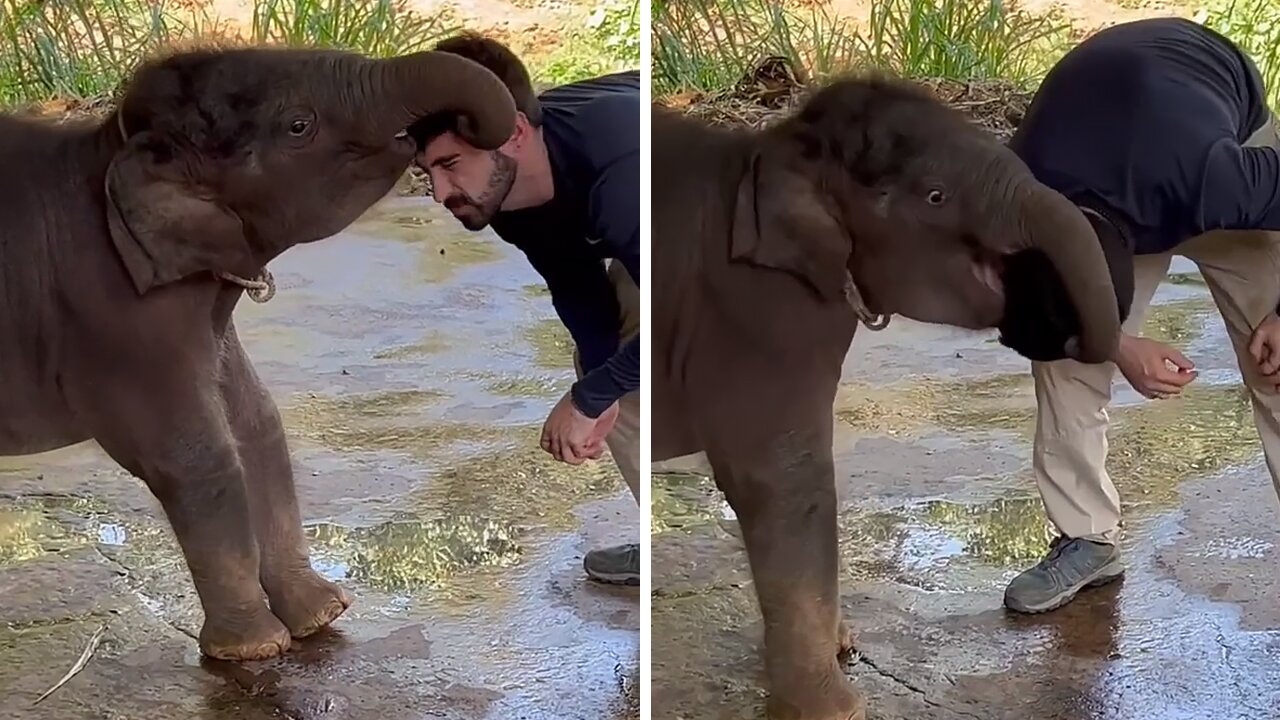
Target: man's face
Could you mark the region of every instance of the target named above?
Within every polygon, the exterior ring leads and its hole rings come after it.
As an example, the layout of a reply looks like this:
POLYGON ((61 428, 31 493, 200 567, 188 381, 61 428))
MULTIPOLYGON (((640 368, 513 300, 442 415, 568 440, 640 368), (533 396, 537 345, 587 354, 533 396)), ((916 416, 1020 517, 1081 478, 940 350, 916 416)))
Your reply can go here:
POLYGON ((429 174, 433 198, 452 212, 467 229, 475 231, 486 227, 501 207, 511 189, 516 177, 517 164, 515 158, 505 153, 507 146, 492 151, 480 150, 468 144, 452 132, 446 132, 430 141, 418 155, 415 162, 429 174))

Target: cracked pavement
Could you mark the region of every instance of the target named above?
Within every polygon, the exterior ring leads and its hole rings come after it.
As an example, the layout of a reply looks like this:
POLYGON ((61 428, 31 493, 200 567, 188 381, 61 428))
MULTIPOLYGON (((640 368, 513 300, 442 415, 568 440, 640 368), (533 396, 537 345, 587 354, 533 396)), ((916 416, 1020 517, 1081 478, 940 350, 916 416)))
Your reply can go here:
MULTIPOLYGON (((1071 604, 1043 615, 1017 615, 1001 605, 1006 582, 1038 560, 1051 540, 1030 468, 1035 396, 1026 364, 985 335, 896 319, 881 333, 860 329, 845 364, 844 384, 837 400, 836 474, 839 499, 842 609, 857 639, 845 673, 866 698, 872 720, 1131 720, 1135 718, 1217 718, 1271 720, 1280 706, 1280 606, 1275 603, 1280 573, 1280 505, 1265 466, 1230 344, 1194 266, 1178 257, 1172 279, 1161 286, 1143 332, 1183 350, 1202 375, 1180 399, 1145 402, 1118 377, 1112 393, 1109 470, 1124 503, 1124 579, 1083 593, 1071 604)), ((696 457, 655 468, 653 532, 653 717, 674 720, 742 720, 762 717, 766 692, 760 656, 762 626, 737 523, 696 457)))

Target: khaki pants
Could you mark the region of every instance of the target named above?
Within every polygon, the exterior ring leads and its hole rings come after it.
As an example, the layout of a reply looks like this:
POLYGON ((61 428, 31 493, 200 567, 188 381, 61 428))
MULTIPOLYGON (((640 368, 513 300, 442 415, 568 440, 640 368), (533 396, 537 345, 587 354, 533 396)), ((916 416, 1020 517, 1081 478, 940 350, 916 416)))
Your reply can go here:
MULTIPOLYGON (((631 391, 618 400, 619 413, 613 429, 606 438, 610 454, 637 502, 639 502, 640 396, 639 391, 631 391)), ((620 307, 621 341, 626 343, 640 330, 640 301, 638 287, 620 262, 610 261, 608 268, 608 275, 614 286, 620 307)), ((575 349, 573 359, 576 376, 580 379, 583 374, 579 354, 575 349)))
MULTIPOLYGON (((1085 365, 1069 359, 1048 363, 1031 363, 1038 407, 1033 450, 1033 468, 1048 518, 1064 536, 1114 544, 1118 539, 1121 510, 1118 493, 1104 467, 1108 448, 1106 406, 1110 400, 1115 364, 1085 365)), ((1237 357, 1237 363, 1251 395, 1255 421, 1274 486, 1280 493, 1280 397, 1261 378, 1247 350, 1253 330, 1280 302, 1280 233, 1261 231, 1213 231, 1183 242, 1172 253, 1135 256, 1135 285, 1132 310, 1124 326, 1124 333, 1135 336, 1140 331, 1148 306, 1160 282, 1166 278, 1173 254, 1184 256, 1197 265, 1220 312, 1237 357)), ((1245 144, 1280 148, 1274 118, 1245 144)))

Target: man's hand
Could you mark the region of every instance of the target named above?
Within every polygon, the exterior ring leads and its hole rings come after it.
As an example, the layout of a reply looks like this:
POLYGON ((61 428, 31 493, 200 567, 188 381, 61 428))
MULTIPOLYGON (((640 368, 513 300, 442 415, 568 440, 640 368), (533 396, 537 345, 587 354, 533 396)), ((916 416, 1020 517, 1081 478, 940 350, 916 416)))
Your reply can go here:
POLYGON ((1272 383, 1275 389, 1280 393, 1280 317, 1275 313, 1270 313, 1254 331, 1249 346, 1249 351, 1259 370, 1266 380, 1272 383))
POLYGON ((598 459, 603 452, 606 437, 613 428, 619 413, 619 407, 616 402, 595 419, 589 418, 574 406, 570 394, 566 393, 552 410, 544 424, 540 446, 558 460, 574 465, 580 464, 587 459, 598 459))
POLYGON ((1148 398, 1163 398, 1180 393, 1183 387, 1194 380, 1198 375, 1193 363, 1177 350, 1150 339, 1121 335, 1116 363, 1125 378, 1136 391, 1148 398))

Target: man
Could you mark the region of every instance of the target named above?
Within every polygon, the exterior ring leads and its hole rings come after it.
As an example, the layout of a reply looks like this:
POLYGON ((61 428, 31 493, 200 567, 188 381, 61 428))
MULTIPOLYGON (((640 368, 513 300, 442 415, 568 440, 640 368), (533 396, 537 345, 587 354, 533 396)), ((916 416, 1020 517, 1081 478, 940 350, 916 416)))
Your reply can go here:
POLYGON ((1033 363, 1038 412, 1033 451, 1034 471, 1047 514, 1060 533, 1046 557, 1008 584, 1004 604, 1019 612, 1044 612, 1068 603, 1082 588, 1104 584, 1124 574, 1118 543, 1121 514, 1118 494, 1106 472, 1108 405, 1115 367, 1147 399, 1176 395, 1198 375, 1192 362, 1174 348, 1138 336, 1146 308, 1176 253, 1196 262, 1224 319, 1254 404, 1256 424, 1273 480, 1280 486, 1280 398, 1276 393, 1280 363, 1280 234, 1280 144, 1257 68, 1243 52, 1220 34, 1184 19, 1161 18, 1121 24, 1099 32, 1068 53, 1045 78, 1011 144, 1038 177, 1124 237, 1133 252, 1134 293, 1114 362, 1088 366, 1068 359, 1033 363))
MULTIPOLYGON (((620 73, 573 83, 535 95, 526 68, 506 46, 470 32, 443 41, 434 49, 458 54, 483 64, 506 82, 519 110, 516 127, 507 143, 493 152, 474 149, 453 132, 455 117, 442 115, 423 119, 410 130, 420 149, 416 162, 429 176, 432 195, 472 231, 489 226, 506 241, 519 248, 546 281, 554 307, 575 342, 574 364, 578 379, 553 408, 543 427, 541 445, 557 459, 575 465, 603 454, 603 439, 635 499, 639 500, 640 380, 639 231, 640 105, 638 72, 620 73)), ((588 576, 598 581, 633 585, 639 583, 639 544, 631 543, 589 552, 583 560, 588 576)))

